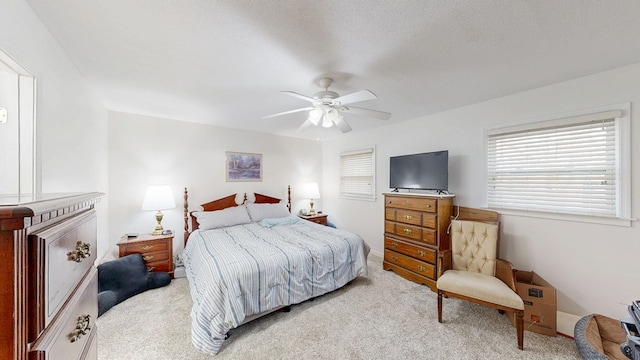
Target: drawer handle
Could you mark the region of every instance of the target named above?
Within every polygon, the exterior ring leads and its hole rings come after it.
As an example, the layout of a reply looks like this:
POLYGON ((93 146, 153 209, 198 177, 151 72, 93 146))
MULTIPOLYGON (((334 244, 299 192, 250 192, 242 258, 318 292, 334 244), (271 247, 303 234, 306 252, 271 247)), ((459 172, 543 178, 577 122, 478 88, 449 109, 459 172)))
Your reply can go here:
POLYGON ((417 253, 419 256, 423 257, 427 254, 422 250, 418 250, 417 253))
POLYGON ((403 228, 403 232, 406 234, 411 234, 412 232, 412 230, 410 229, 405 228, 404 230, 403 228))
POLYGON ((154 246, 152 245, 148 245, 141 248, 141 249, 145 251, 152 249, 153 249, 154 246))
POLYGON ((429 204, 427 204, 426 208, 431 208, 431 205, 429 204))
POLYGON ((411 220, 412 218, 412 216, 410 215, 405 215, 405 219, 407 220, 411 220))
POLYGON ((83 315, 78 317, 75 329, 69 335, 70 342, 74 342, 80 339, 82 336, 87 334, 91 329, 90 318, 92 317, 89 315, 83 315))
POLYGON ((154 256, 150 255, 146 256, 144 256, 143 259, 144 261, 148 261, 154 258, 154 256))
POLYGON ((392 247, 397 248, 399 246, 398 243, 394 242, 391 243, 392 247))
POLYGON ((82 242, 83 241, 77 241, 76 245, 74 250, 67 253, 68 259, 69 261, 82 262, 82 260, 91 256, 90 248, 90 244, 82 242))
POLYGON ((398 259, 396 256, 392 256, 392 260, 395 261, 399 260, 398 259))
POLYGON ((147 271, 150 272, 151 272, 156 268, 154 267, 147 267, 147 271))
POLYGON ((424 272, 426 269, 424 266, 420 265, 417 266, 417 267, 420 272, 424 272))

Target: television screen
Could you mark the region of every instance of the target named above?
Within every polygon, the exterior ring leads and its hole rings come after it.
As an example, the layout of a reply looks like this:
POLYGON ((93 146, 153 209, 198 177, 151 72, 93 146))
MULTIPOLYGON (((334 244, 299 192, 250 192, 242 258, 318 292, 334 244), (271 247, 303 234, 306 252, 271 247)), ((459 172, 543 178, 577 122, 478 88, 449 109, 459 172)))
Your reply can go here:
POLYGON ((390 176, 389 187, 397 189, 411 189, 448 191, 448 150, 424 153, 407 155, 390 157, 390 176))

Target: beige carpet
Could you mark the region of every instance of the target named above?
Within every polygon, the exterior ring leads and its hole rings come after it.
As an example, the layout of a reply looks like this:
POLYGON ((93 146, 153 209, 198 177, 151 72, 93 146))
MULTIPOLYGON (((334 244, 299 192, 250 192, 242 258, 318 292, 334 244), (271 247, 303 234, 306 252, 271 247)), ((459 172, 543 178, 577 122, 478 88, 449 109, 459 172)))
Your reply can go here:
MULTIPOLYGON (((525 331, 524 351, 518 350, 515 330, 506 317, 491 309, 455 299, 445 299, 443 307, 444 324, 437 323, 436 295, 426 287, 407 281, 391 272, 382 271, 380 258, 371 256, 369 262, 369 277, 354 280, 350 285, 312 301, 293 306, 290 313, 274 313, 233 330, 215 359, 551 359, 581 359, 572 340, 561 336, 551 337, 525 331)), ((208 359, 212 357, 194 350, 190 336, 190 315, 191 301, 187 279, 174 279, 169 286, 140 294, 116 306, 98 319, 99 360, 132 359, 208 359)))

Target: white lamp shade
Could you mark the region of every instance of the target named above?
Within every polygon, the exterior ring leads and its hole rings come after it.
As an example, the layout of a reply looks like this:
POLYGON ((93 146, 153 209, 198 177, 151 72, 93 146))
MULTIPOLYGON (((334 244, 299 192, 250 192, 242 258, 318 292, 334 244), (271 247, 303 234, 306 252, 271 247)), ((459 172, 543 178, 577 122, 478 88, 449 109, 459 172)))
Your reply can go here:
POLYGON ((304 186, 303 191, 303 195, 301 195, 305 198, 314 199, 319 199, 320 197, 320 193, 318 184, 314 182, 315 183, 309 183, 304 186))
POLYGON ((176 206, 175 200, 170 185, 149 185, 146 191, 142 206, 142 210, 152 210, 156 211, 175 208, 176 206))

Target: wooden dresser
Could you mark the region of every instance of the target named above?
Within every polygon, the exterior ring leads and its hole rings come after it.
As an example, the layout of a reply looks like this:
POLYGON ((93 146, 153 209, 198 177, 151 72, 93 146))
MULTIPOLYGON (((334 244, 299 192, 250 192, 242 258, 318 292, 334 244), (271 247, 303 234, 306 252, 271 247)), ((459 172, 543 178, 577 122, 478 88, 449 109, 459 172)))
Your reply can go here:
POLYGON ((318 224, 327 226, 328 225, 327 214, 318 214, 316 215, 297 215, 301 218, 318 224))
POLYGON ((94 206, 104 194, 98 193, 77 194, 46 194, 30 198, 1 196, 0 201, 0 285, 0 359, 37 360, 52 359, 97 359, 97 330, 95 323, 98 311, 97 300, 97 271, 95 267, 97 240, 97 220, 94 206))
POLYGON ((437 268, 438 251, 450 249, 450 243, 447 231, 453 208, 453 196, 438 196, 406 194, 394 194, 386 193, 385 198, 384 255, 383 270, 392 270, 397 274, 409 280, 429 286, 432 291, 436 292, 437 268))
POLYGON ((130 238, 123 236, 117 244, 119 248, 119 257, 123 257, 130 254, 139 253, 142 255, 148 270, 158 272, 168 272, 172 279, 174 277, 173 254, 173 234, 163 235, 141 234, 137 236, 130 238))

